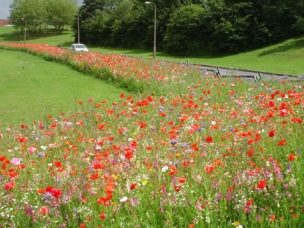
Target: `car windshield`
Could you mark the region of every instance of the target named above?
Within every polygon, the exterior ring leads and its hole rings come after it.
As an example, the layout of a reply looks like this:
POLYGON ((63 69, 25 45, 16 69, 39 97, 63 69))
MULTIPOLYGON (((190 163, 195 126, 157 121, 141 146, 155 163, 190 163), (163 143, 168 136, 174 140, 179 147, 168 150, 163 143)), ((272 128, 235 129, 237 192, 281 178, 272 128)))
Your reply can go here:
POLYGON ((77 44, 76 43, 75 48, 86 48, 86 46, 82 44, 77 44))

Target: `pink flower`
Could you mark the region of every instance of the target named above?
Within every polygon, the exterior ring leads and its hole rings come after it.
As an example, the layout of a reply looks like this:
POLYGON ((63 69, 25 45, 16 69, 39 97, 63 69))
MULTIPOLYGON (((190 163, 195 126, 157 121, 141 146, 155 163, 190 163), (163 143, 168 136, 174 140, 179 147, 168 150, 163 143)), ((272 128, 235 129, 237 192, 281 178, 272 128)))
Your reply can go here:
POLYGON ((28 148, 28 153, 32 154, 36 152, 36 146, 32 146, 28 148))
POLYGON ((12 158, 11 161, 12 164, 15 165, 20 165, 22 160, 21 158, 12 158))

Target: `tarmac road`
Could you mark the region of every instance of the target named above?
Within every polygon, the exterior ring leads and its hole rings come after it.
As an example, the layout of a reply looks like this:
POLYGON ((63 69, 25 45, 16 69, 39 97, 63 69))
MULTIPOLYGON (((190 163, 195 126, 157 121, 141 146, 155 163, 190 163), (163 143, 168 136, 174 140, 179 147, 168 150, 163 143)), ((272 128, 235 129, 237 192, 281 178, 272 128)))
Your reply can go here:
POLYGON ((247 80, 259 81, 257 80, 268 81, 273 81, 271 80, 280 81, 288 81, 295 80, 297 81, 304 80, 304 74, 299 76, 286 75, 282 74, 276 74, 264 72, 252 71, 240 69, 235 69, 219 67, 210 66, 202 65, 193 65, 193 66, 198 68, 203 71, 201 72, 204 73, 208 73, 206 72, 216 75, 214 76, 227 77, 235 77, 233 76, 249 79, 247 80))

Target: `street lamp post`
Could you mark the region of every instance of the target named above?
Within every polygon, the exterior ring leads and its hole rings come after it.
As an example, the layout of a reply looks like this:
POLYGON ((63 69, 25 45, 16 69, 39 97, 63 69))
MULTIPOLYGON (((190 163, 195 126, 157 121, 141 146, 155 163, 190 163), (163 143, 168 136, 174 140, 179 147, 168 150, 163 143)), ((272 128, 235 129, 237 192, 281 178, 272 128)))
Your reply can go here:
POLYGON ((154 35, 153 50, 153 58, 155 61, 156 55, 156 4, 152 2, 146 1, 145 4, 153 4, 154 6, 154 35))
POLYGON ((26 28, 27 30, 26 26, 27 28, 26 18, 22 18, 20 19, 24 20, 24 45, 26 42, 26 28))
POLYGON ((78 13, 77 17, 78 15, 78 22, 77 20, 78 24, 78 43, 80 43, 80 16, 78 13))

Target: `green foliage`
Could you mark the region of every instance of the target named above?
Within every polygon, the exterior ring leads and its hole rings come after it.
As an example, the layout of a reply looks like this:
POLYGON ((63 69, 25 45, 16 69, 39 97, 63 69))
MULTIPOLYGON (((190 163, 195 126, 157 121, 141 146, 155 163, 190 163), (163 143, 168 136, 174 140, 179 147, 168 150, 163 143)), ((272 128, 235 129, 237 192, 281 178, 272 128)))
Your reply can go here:
POLYGON ((20 1, 18 0, 14 5, 14 2, 11 6, 11 12, 10 19, 11 23, 15 24, 16 26, 24 28, 26 24, 26 28, 29 32, 41 30, 41 26, 45 23, 47 22, 47 14, 46 9, 44 5, 44 0, 28 0, 20 1))
POLYGON ((36 33, 40 32, 46 28, 46 25, 50 24, 54 25, 57 31, 61 31, 64 25, 71 25, 72 20, 74 16, 77 11, 77 3, 73 0, 14 0, 10 7, 11 13, 9 18, 12 24, 19 28, 25 29, 31 33, 33 32, 36 33))
POLYGON ((185 55, 189 55, 198 54, 203 48, 202 37, 204 36, 204 32, 202 26, 202 22, 204 15, 204 10, 202 7, 195 5, 187 5, 180 8, 173 13, 169 21, 167 31, 164 40, 164 46, 165 50, 171 53, 175 53, 185 55))
MULTIPOLYGON (((297 0, 292 3, 286 0, 276 1, 269 0, 265 1, 257 0, 210 0, 206 1, 200 0, 195 1, 187 0, 154 0, 157 10, 157 48, 172 54, 192 55, 200 52, 223 53, 236 53, 262 47, 303 33, 303 18, 304 4, 302 0, 297 0), (188 10, 192 8, 193 12, 188 10)), ((83 42, 108 46, 134 48, 144 47, 149 48, 153 45, 154 25, 154 6, 145 4, 143 0, 125 0, 121 1, 111 0, 85 0, 80 12, 82 20, 81 25, 81 35, 83 42), (105 16, 99 17, 97 11, 102 11, 105 16)), ((76 20, 73 29, 77 31, 76 20)))
POLYGON ((82 26, 81 31, 81 42, 85 42, 88 40, 89 40, 91 44, 98 44, 103 37, 102 34, 103 29, 105 25, 105 20, 106 16, 107 16, 105 12, 100 10, 96 10, 94 16, 93 14, 90 18, 83 20, 83 18, 80 18, 82 26), (85 35, 83 38, 82 34, 86 34, 85 35))
POLYGON ((63 26, 68 25, 72 25, 73 20, 75 15, 76 14, 78 9, 76 4, 74 0, 49 0, 45 2, 45 5, 48 16, 48 22, 53 25, 54 25, 56 30, 59 32, 61 32, 63 28, 63 26))
POLYGON ((140 47, 143 42, 143 38, 146 34, 147 24, 144 17, 144 9, 143 5, 133 4, 127 1, 123 1, 118 7, 118 12, 111 16, 116 18, 115 20, 111 19, 108 21, 113 25, 110 27, 111 31, 110 40, 108 41, 111 46, 134 47, 140 47))

